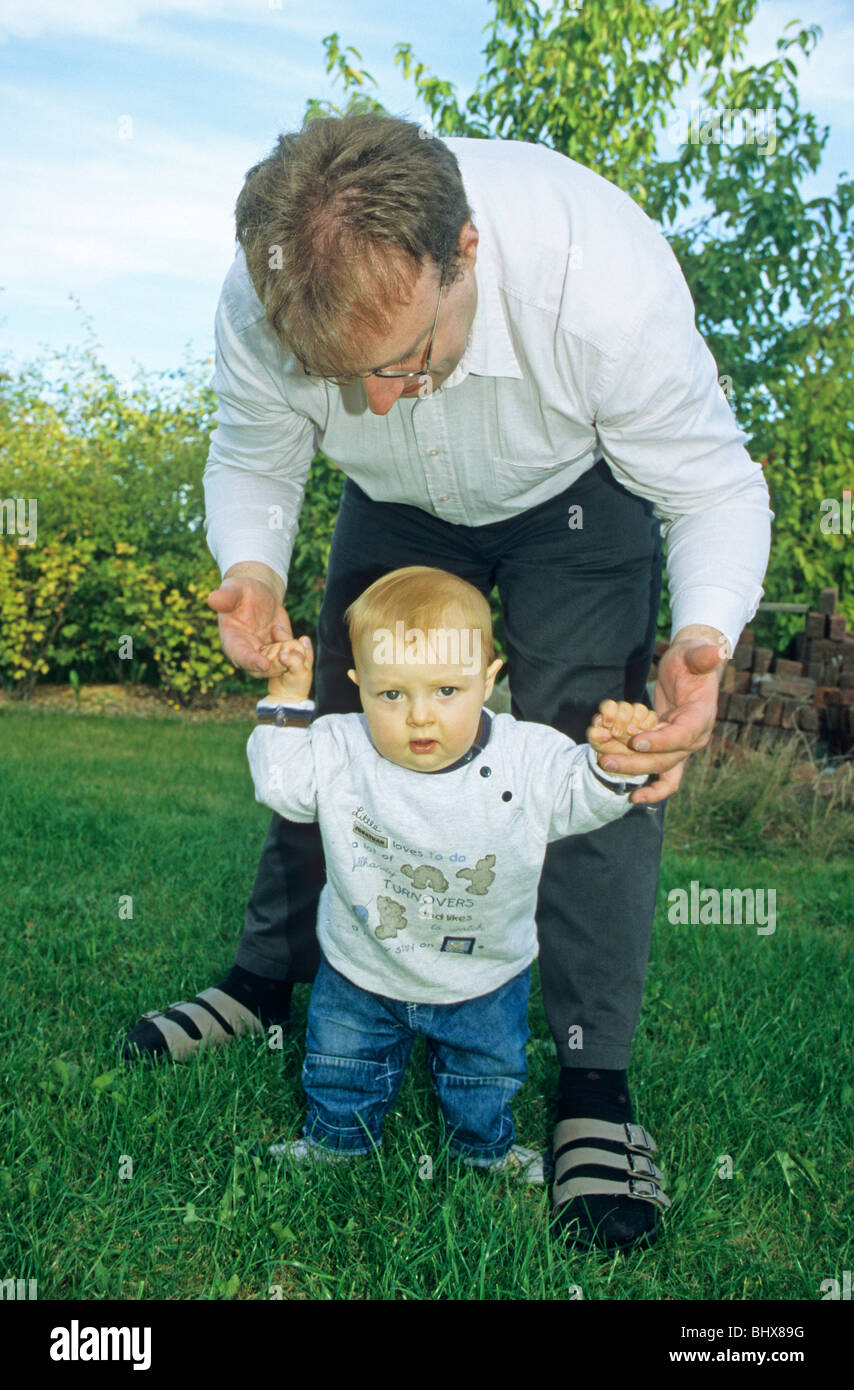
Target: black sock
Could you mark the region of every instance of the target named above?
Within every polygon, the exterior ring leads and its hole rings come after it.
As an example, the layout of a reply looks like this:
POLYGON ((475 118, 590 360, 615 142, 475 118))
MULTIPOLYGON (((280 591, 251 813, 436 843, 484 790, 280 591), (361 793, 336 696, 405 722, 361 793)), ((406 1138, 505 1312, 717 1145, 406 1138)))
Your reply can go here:
POLYGON ((288 1022, 290 1017, 290 1004, 293 986, 290 982, 260 976, 235 964, 224 981, 216 987, 224 993, 237 1000, 258 1016, 264 1024, 283 1024, 288 1022))
POLYGON ((626 1070, 570 1068, 564 1067, 561 1071, 558 1089, 557 1118, 562 1119, 589 1117, 617 1123, 633 1121, 634 1117, 627 1079, 626 1070))

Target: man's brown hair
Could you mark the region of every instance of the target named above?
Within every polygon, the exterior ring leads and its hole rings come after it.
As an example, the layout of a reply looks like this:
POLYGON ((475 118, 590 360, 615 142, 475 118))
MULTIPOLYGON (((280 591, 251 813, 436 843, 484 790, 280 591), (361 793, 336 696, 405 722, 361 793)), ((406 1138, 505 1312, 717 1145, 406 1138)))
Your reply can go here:
POLYGON ((299 132, 280 135, 271 153, 248 172, 236 205, 236 235, 245 253, 248 271, 278 340, 306 366, 329 375, 347 375, 367 368, 363 348, 366 337, 387 335, 393 322, 393 306, 409 302, 413 282, 424 264, 435 263, 446 285, 454 282, 463 269, 457 248, 460 232, 471 216, 457 161, 447 146, 414 123, 375 113, 361 113, 335 117, 311 117, 299 132))

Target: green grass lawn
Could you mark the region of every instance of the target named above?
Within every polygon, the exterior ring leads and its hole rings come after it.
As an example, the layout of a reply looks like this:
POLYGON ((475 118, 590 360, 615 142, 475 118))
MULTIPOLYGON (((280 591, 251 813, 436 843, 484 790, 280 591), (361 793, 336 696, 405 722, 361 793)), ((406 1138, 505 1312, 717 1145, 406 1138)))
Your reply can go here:
MULTIPOLYGON (((417 1046, 404 1088, 387 1125, 382 1156, 324 1171, 267 1174, 246 1153, 254 1142, 299 1134, 303 1107, 299 1081, 308 985, 295 990, 295 1026, 278 1052, 251 1038, 178 1067, 142 1069, 118 1061, 122 1037, 141 1012, 186 997, 224 976, 232 960, 270 813, 254 801, 244 750, 251 726, 37 714, 22 707, 0 714, 3 978, 0 1191, 0 1279, 37 1277, 39 1299, 258 1299, 277 1289, 285 1299, 566 1299, 578 1288, 585 1299, 821 1299, 820 1282, 852 1268, 854 1200, 852 1045, 854 1026, 852 811, 793 788, 785 759, 716 771, 700 756, 671 806, 650 970, 630 1075, 638 1118, 655 1133, 673 1204, 665 1237, 652 1250, 612 1257, 554 1245, 547 1236, 548 1191, 454 1169, 441 1152, 434 1103, 417 1046), (750 926, 677 926, 668 921, 667 892, 694 880, 704 886, 775 889, 777 931, 761 936, 750 926), (119 915, 124 896, 132 898, 132 919, 119 915), (730 1156, 733 1177, 718 1176, 730 1156)), ((519 1143, 546 1147, 557 1067, 537 985, 531 1000, 530 1076, 515 1104, 519 1143)))

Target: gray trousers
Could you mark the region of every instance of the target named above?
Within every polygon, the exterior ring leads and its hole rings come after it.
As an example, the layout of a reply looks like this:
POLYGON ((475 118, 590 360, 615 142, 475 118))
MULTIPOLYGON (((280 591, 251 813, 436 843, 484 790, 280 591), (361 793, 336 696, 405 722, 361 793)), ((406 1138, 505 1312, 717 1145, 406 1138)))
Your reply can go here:
MULTIPOLYGON (((353 663, 342 612, 371 582, 390 570, 418 563, 448 570, 471 582, 487 596, 496 584, 502 604, 513 716, 550 725, 579 741, 603 698, 643 700, 654 641, 662 567, 659 527, 649 503, 624 490, 601 461, 560 496, 502 521, 476 527, 453 525, 412 506, 373 501, 348 478, 335 525, 318 633, 315 675, 316 715, 360 711, 358 690, 345 673, 353 663), (581 507, 581 526, 569 526, 569 507, 581 507)), ((540 882, 537 916, 543 1003, 562 1066, 625 1069, 641 1005, 651 935, 663 826, 663 807, 636 806, 621 820, 588 834, 566 838, 549 845, 540 882)), ((264 977, 296 982, 313 980, 320 960, 315 930, 317 900, 324 881, 323 851, 317 826, 289 822, 274 813, 262 853, 237 955, 237 964, 264 977)))

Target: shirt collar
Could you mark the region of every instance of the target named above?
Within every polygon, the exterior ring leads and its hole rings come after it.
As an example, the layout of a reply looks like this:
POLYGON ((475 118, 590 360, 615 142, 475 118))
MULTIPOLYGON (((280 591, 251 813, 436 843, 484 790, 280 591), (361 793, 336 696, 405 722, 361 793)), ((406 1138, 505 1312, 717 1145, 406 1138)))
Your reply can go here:
POLYGON ((490 739, 492 716, 483 708, 481 715, 481 720, 475 740, 468 752, 451 765, 425 775, 438 775, 454 771, 466 765, 480 755, 490 739))
POLYGON ((477 303, 475 315, 463 355, 455 370, 442 385, 443 390, 457 385, 469 375, 522 378, 523 374, 515 354, 499 291, 497 264, 486 235, 481 232, 475 268, 477 291, 477 303))

